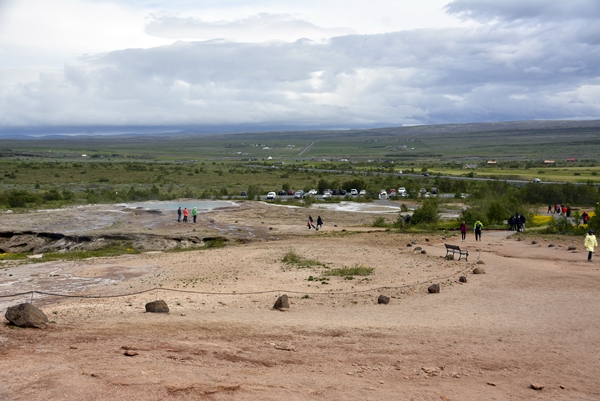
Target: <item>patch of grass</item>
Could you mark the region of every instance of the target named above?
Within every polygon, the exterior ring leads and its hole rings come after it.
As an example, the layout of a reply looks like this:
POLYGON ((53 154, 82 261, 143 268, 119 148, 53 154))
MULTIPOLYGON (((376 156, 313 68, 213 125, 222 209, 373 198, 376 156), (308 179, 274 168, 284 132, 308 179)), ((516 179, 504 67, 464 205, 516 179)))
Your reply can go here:
POLYGON ((33 260, 37 262, 41 261, 64 260, 77 260, 95 257, 106 257, 117 256, 125 254, 139 254, 140 252, 132 248, 130 244, 125 245, 119 244, 118 245, 114 245, 104 248, 95 250, 83 251, 61 252, 51 252, 45 253, 41 259, 33 260))
POLYGON ((372 225, 374 227, 384 228, 388 226, 388 225, 385 218, 381 216, 380 216, 376 218, 375 218, 372 225))
POLYGON ((325 276, 338 276, 346 278, 346 277, 363 276, 368 276, 372 274, 374 270, 374 268, 369 267, 357 264, 353 267, 345 267, 336 269, 332 269, 324 273, 325 276))
POLYGON ((20 260, 28 258, 26 254, 18 253, 3 253, 1 254, 0 255, 0 260, 20 260))
POLYGON ((319 266, 327 267, 326 265, 320 262, 315 260, 307 259, 303 258, 297 254, 292 250, 288 251, 281 260, 285 263, 296 266, 298 268, 309 268, 319 266))

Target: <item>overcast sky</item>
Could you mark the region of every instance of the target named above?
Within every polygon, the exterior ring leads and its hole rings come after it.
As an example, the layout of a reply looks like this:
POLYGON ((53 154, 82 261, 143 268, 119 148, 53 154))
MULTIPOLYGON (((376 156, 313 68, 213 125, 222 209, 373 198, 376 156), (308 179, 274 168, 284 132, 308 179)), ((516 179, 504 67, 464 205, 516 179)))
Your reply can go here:
POLYGON ((335 128, 544 119, 600 119, 600 0, 343 0, 245 0, 140 0, 118 1, 82 0, 0 0, 0 129, 29 127, 148 126, 250 127, 335 128))

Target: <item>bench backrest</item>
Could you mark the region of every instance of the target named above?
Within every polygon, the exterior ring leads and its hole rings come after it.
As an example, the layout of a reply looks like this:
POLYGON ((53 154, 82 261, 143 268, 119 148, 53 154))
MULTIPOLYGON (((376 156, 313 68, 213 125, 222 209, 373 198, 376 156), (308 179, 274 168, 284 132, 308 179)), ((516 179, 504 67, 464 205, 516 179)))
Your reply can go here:
POLYGON ((460 250, 460 247, 459 246, 453 245, 445 244, 445 246, 447 249, 460 250))

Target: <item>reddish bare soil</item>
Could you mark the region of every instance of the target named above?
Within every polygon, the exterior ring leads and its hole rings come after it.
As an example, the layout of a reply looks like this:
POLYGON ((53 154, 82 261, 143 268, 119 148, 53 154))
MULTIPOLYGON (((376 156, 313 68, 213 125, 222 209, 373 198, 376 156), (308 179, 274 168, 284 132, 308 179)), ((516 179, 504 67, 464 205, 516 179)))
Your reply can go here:
MULTIPOLYGON (((364 227, 375 218, 373 214, 318 211, 325 219, 325 228, 317 232, 304 226, 306 211, 256 204, 205 215, 197 226, 176 224, 169 216, 151 219, 153 232, 222 233, 232 240, 223 248, 173 253, 150 253, 79 261, 0 265, 0 295, 35 290, 84 295, 119 295, 161 286, 161 290, 114 298, 90 299, 34 296, 33 303, 44 311, 52 322, 44 329, 23 329, 0 324, 0 400, 196 400, 521 400, 600 400, 600 257, 588 264, 580 238, 565 239, 525 236, 521 242, 507 232, 484 232, 483 242, 474 242, 472 234, 463 244, 457 236, 439 234, 419 236, 386 232, 364 227), (375 268, 373 275, 349 280, 332 276, 325 285, 308 277, 323 278, 328 270, 357 265, 375 268), (317 260, 329 266, 302 269, 284 264, 281 258, 291 250, 305 258, 317 260), (469 262, 444 259, 446 242, 469 250, 469 262), (170 307, 170 314, 144 313, 145 303, 163 298, 170 307), (276 298, 285 292, 291 299, 290 311, 272 310, 276 298), (479 257, 487 274, 475 275, 470 273, 479 257), (427 285, 441 283, 440 294, 427 294, 427 285), (377 297, 382 294, 392 297, 388 305, 377 305, 377 297), (469 281, 463 285, 457 280, 464 272, 469 281), (542 390, 531 389, 532 382, 544 386, 542 390), (413 250, 419 245, 427 254, 413 250), (579 249, 567 251, 569 244, 579 249)), ((137 216, 126 231, 146 230, 150 217, 137 216)), ((31 300, 30 295, 2 300, 2 308, 31 300)), ((95 231, 123 230, 129 220, 106 227, 94 227, 95 231)), ((18 226, 17 216, 1 216, 4 227, 18 226)), ((51 221, 34 214, 27 218, 51 226, 51 221)), ((54 226, 77 220, 75 212, 54 226)))

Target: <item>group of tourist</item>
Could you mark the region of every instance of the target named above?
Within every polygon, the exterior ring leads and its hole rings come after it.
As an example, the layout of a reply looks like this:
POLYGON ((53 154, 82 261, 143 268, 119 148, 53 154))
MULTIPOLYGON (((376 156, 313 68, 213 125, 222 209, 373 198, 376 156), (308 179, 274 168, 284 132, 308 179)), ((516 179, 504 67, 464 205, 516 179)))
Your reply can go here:
POLYGON ((317 219, 317 223, 316 227, 313 223, 314 223, 313 217, 310 215, 309 214, 307 224, 309 229, 313 228, 318 231, 319 228, 322 228, 323 224, 323 221, 320 215, 317 219))
POLYGON ((550 214, 560 214, 566 217, 571 217, 571 207, 568 205, 560 204, 562 205, 555 204, 553 209, 552 205, 548 205, 548 209, 547 213, 550 214))
POLYGON ((516 215, 511 215, 511 216, 508 221, 509 227, 511 231, 523 232, 524 231, 526 219, 524 215, 520 215, 519 213, 514 214, 516 215))
MULTIPOLYGON (((483 225, 481 221, 477 220, 474 225, 475 242, 476 241, 481 241, 481 237, 482 233, 483 225)), ((463 243, 466 239, 466 237, 467 229, 466 222, 463 221, 460 226, 460 230, 463 243)))
MULTIPOLYGON (((187 208, 181 209, 181 207, 179 207, 177 212, 178 216, 178 222, 182 222, 186 223, 188 222, 188 218, 189 212, 187 208), (182 221, 182 217, 183 215, 183 219, 182 221)), ((197 223, 197 216, 198 212, 196 207, 195 206, 192 210, 193 223, 197 223)))

